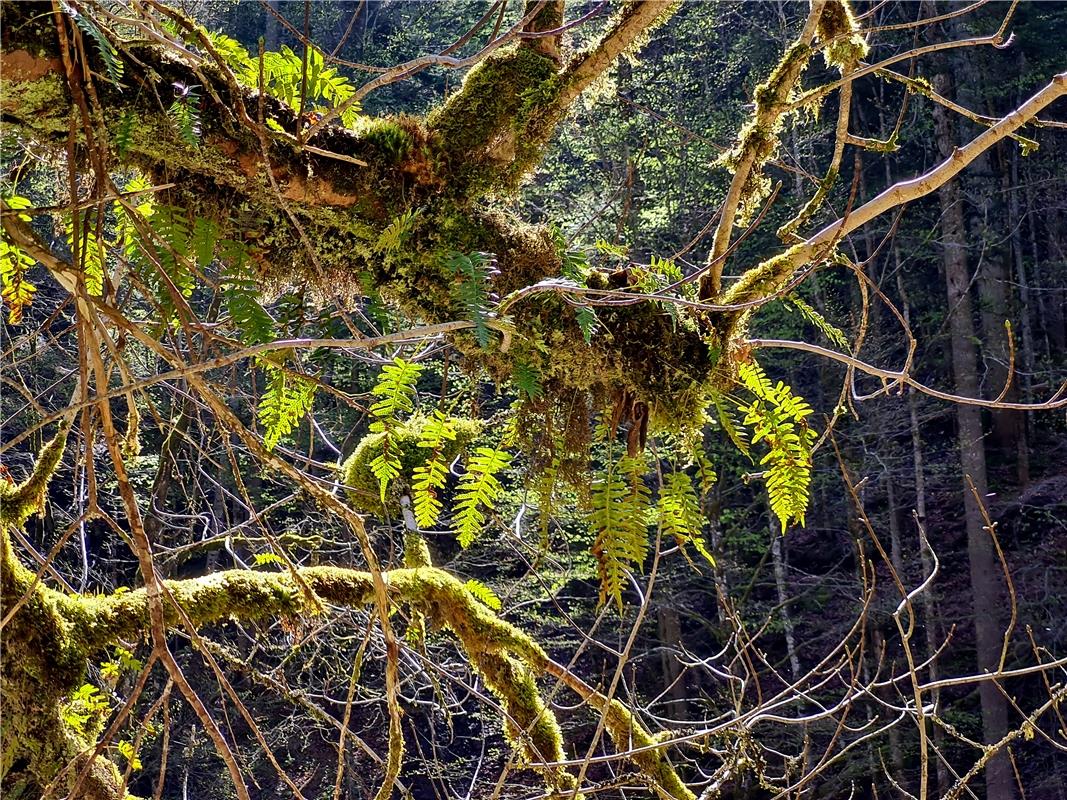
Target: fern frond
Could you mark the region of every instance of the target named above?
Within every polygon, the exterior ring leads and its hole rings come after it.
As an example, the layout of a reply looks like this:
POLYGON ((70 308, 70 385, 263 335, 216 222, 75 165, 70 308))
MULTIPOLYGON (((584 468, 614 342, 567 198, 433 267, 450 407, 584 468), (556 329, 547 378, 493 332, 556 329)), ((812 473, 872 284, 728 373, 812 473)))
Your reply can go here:
POLYGON ((465 582, 464 587, 479 601, 494 611, 498 611, 502 608, 502 603, 499 597, 494 593, 490 587, 475 579, 470 579, 465 582))
POLYGON ((531 400, 539 398, 543 395, 543 389, 541 384, 539 371, 528 363, 519 362, 514 365, 512 372, 512 382, 516 388, 531 400))
POLYGON ((201 131, 200 98, 194 87, 185 87, 184 95, 175 99, 168 109, 167 113, 179 136, 185 143, 194 148, 199 148, 201 131))
POLYGON ((103 292, 105 269, 105 257, 101 246, 94 231, 88 226, 86 217, 80 218, 79 233, 79 242, 74 242, 74 228, 73 217, 67 217, 66 222, 66 231, 68 243, 72 252, 78 254, 78 260, 83 273, 86 291, 92 296, 101 297, 103 292))
POLYGON ((793 294, 786 297, 789 303, 796 307, 806 319, 810 322, 831 342, 843 350, 849 350, 849 342, 844 332, 839 328, 831 323, 819 312, 797 295, 793 294))
POLYGON ((401 467, 399 448, 392 435, 399 423, 399 415, 411 413, 414 409, 415 386, 422 369, 421 365, 404 361, 397 356, 392 364, 384 366, 379 381, 372 390, 372 394, 379 398, 371 407, 370 411, 375 419, 370 426, 371 433, 382 433, 382 450, 370 463, 371 472, 379 482, 381 498, 384 505, 388 485, 400 475, 401 467))
POLYGON ((740 452, 746 456, 750 456, 750 450, 746 432, 734 418, 720 396, 716 394, 713 399, 721 427, 731 441, 740 452))
POLYGON ((448 466, 442 455, 446 442, 456 440, 457 433, 453 421, 439 410, 435 410, 434 414, 423 428, 418 446, 431 451, 425 463, 414 468, 412 478, 413 502, 416 521, 419 528, 428 528, 435 525, 443 507, 438 493, 444 489, 448 473, 448 466))
POLYGON ((592 552, 597 562, 600 579, 600 605, 610 598, 622 609, 622 593, 628 569, 641 568, 647 556, 648 542, 647 532, 650 509, 650 492, 643 479, 645 465, 640 458, 623 457, 613 468, 610 464, 593 483, 591 520, 595 536, 592 552))
POLYGON ((212 263, 219 232, 218 227, 213 221, 197 216, 194 220, 189 243, 189 249, 196 259, 197 264, 202 268, 206 268, 212 263))
POLYGON ((108 80, 117 85, 123 76, 124 67, 117 50, 107 38, 93 20, 64 3, 64 10, 82 32, 95 43, 104 65, 108 80))
POLYGON ((497 500, 502 492, 502 487, 496 475, 509 465, 512 456, 505 451, 480 446, 468 459, 466 472, 461 479, 457 489, 453 522, 459 543, 464 548, 469 547, 480 533, 485 521, 486 513, 494 510, 497 500))
POLYGON ((765 440, 770 450, 759 462, 766 467, 766 483, 771 509, 782 525, 783 534, 790 522, 795 521, 803 525, 809 500, 812 458, 811 449, 816 438, 816 432, 807 426, 806 419, 813 411, 805 401, 792 393, 792 388, 780 381, 773 386, 759 365, 753 362, 741 365, 740 378, 756 398, 745 408, 745 422, 753 431, 752 444, 765 440))
POLYGON ((453 298, 467 311, 469 319, 474 322, 475 337, 483 349, 489 346, 488 311, 488 281, 491 264, 491 258, 481 253, 464 254, 454 253, 445 263, 446 267, 456 279, 452 287, 453 298))
POLYGON ((231 322, 235 328, 239 339, 247 345, 252 345, 272 341, 277 338, 274 320, 258 301, 262 289, 255 281, 238 277, 227 277, 223 284, 223 292, 231 322))
POLYGON ((264 428, 264 446, 269 450, 273 449, 282 438, 290 434, 302 418, 310 412, 312 408, 316 386, 314 382, 303 379, 277 367, 267 366, 268 387, 261 397, 257 411, 259 422, 264 428))
POLYGON ((134 133, 137 123, 137 116, 130 110, 125 110, 115 127, 112 140, 117 156, 121 159, 125 158, 132 143, 134 133))
MULTIPOLYGON (((22 250, 4 234, 0 234, 0 295, 8 309, 8 323, 14 325, 20 324, 25 310, 32 302, 33 295, 36 291, 36 287, 26 279, 26 274, 37 262, 22 250)), ((16 210, 28 208, 32 205, 26 198, 15 196, 8 196, 3 199, 7 207, 16 210)), ((24 214, 19 216, 25 221, 29 221, 30 217, 24 214)))
POLYGON ((674 538, 679 547, 684 549, 685 545, 689 544, 714 567, 715 562, 704 542, 702 530, 704 521, 699 506, 699 501, 690 478, 685 472, 676 471, 667 475, 661 487, 658 506, 659 518, 663 531, 674 538))
POLYGON ((406 239, 413 230, 417 212, 413 208, 394 218, 390 224, 380 234, 374 249, 378 252, 384 254, 398 251, 406 239))

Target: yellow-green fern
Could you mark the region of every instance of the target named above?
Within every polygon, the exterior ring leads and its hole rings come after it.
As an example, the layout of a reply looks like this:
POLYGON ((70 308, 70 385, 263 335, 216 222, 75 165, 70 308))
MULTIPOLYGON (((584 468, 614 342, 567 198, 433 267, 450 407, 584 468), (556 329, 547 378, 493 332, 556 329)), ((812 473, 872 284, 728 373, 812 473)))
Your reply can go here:
POLYGON ((743 384, 755 397, 750 404, 741 408, 745 413, 745 423, 753 430, 752 445, 764 440, 771 450, 759 461, 766 469, 766 482, 771 508, 781 523, 783 532, 791 521, 803 524, 809 499, 811 475, 811 449, 816 437, 815 431, 809 428, 805 420, 814 411, 803 399, 794 395, 790 387, 782 382, 772 384, 759 365, 753 362, 741 365, 739 374, 743 384))
POLYGON ((591 520, 595 534, 593 553, 597 561, 601 581, 600 600, 601 605, 609 598, 613 599, 621 611, 623 586, 629 569, 640 568, 645 560, 648 548, 647 532, 650 506, 650 492, 643 479, 646 464, 638 457, 622 457, 617 464, 608 466, 593 483, 591 520))
POLYGON ((411 363, 397 357, 392 364, 384 366, 379 382, 372 390, 372 394, 379 398, 369 409, 376 420, 370 424, 370 432, 383 434, 381 452, 370 463, 371 472, 379 482, 381 499, 384 504, 389 483, 401 474, 400 452, 392 435, 400 422, 400 415, 412 413, 414 406, 415 386, 422 369, 421 365, 411 363))
POLYGON ((420 528, 428 528, 436 524, 442 509, 442 503, 439 497, 439 492, 444 489, 448 472, 448 465, 443 456, 446 443, 456 439, 457 433, 453 421, 440 410, 436 410, 423 428, 418 446, 431 451, 425 463, 415 467, 412 476, 413 503, 416 522, 420 528))
POLYGON ((511 462, 511 456, 507 452, 491 448, 482 447, 476 449, 473 455, 469 458, 465 475, 461 478, 456 497, 454 519, 454 526, 460 545, 465 548, 471 545, 484 525, 486 512, 493 510, 503 488, 496 476, 511 462))

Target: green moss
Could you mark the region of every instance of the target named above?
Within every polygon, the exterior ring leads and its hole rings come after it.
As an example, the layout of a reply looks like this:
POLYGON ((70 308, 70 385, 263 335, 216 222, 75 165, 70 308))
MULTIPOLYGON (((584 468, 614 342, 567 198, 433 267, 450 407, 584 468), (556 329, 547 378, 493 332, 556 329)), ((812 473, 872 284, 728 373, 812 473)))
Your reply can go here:
POLYGON ((69 117, 64 111, 69 108, 69 99, 67 95, 66 83, 58 72, 52 72, 34 80, 16 80, 5 78, 0 80, 0 107, 3 111, 16 113, 19 119, 27 120, 34 134, 47 141, 56 135, 68 132, 70 125, 69 117))
POLYGON ((538 112, 550 106, 560 91, 555 60, 530 48, 514 47, 499 51, 481 62, 468 73, 460 89, 428 117, 428 126, 441 150, 450 175, 447 187, 456 197, 476 196, 491 190, 506 190, 515 186, 537 162, 553 124, 542 124, 538 112))
POLYGON ((782 126, 786 117, 784 111, 791 100, 801 74, 811 58, 812 48, 801 42, 795 42, 787 50, 767 79, 754 89, 755 110, 751 118, 740 130, 738 144, 719 159, 719 163, 732 171, 747 169, 739 203, 735 224, 746 226, 772 188, 770 181, 763 172, 766 163, 773 158, 777 150, 782 126))
POLYGON ((868 46, 848 0, 828 0, 816 26, 817 37, 824 47, 823 53, 828 66, 837 66, 843 71, 853 69, 858 61, 868 54, 868 46))
MULTIPOLYGON (((379 482, 370 469, 370 464, 381 452, 385 433, 367 434, 341 467, 341 476, 347 487, 349 503, 360 512, 383 516, 388 513, 394 516, 398 514, 400 496, 410 493, 410 477, 415 467, 424 464, 430 452, 418 445, 427 421, 425 417, 417 416, 390 432, 391 446, 398 450, 401 467, 401 477, 394 481, 386 495, 387 505, 382 505, 379 482)), ((481 423, 475 420, 455 420, 457 436, 446 444, 442 452, 444 458, 451 462, 481 431, 481 423)))

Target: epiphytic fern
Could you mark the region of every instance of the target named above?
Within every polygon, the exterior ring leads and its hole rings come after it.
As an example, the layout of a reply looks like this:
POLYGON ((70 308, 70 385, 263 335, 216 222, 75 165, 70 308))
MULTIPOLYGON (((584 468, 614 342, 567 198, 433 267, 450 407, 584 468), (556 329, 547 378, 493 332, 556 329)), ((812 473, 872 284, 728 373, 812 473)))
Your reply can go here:
POLYGON ((699 501, 690 478, 684 471, 675 471, 666 475, 661 487, 658 505, 659 519, 664 533, 673 537, 680 548, 690 543, 696 551, 714 566, 714 561, 703 540, 703 516, 700 510, 699 501))
POLYGON ((849 349, 849 342, 844 332, 839 328, 828 321, 824 316, 796 294, 790 294, 785 299, 799 310, 803 316, 817 328, 827 339, 840 348, 845 350, 849 349))
POLYGON ((397 357, 392 364, 384 366, 379 382, 372 390, 372 394, 379 398, 369 410, 375 419, 370 426, 371 433, 382 433, 381 451, 370 463, 371 472, 379 482, 381 497, 383 504, 389 483, 400 475, 401 467, 399 446, 394 440, 394 433, 401 414, 410 414, 414 408, 415 385, 422 370, 421 365, 407 362, 397 357))
POLYGON ((773 386, 759 365, 753 361, 742 365, 739 374, 743 384, 755 397, 751 403, 742 409, 745 413, 745 422, 753 431, 752 444, 765 440, 771 450, 759 462, 767 467, 766 482, 771 509, 781 522, 783 533, 791 520, 803 524, 808 503, 811 477, 811 449, 816 437, 815 431, 809 428, 805 419, 813 411, 807 403, 793 394, 791 388, 780 381, 773 386))
POLYGON ((261 287, 255 282, 247 278, 239 277, 236 274, 225 278, 223 292, 231 322, 236 330, 239 340, 249 345, 272 341, 276 338, 275 321, 259 302, 261 287))
POLYGON ((374 249, 378 252, 384 254, 394 252, 400 249, 406 239, 414 229, 417 213, 415 209, 409 209, 405 212, 395 217, 379 236, 374 249))
POLYGON ((277 367, 267 365, 268 387, 261 397, 257 411, 258 418, 264 429, 263 438, 266 449, 273 449, 281 439, 291 433, 302 418, 311 411, 316 384, 277 367))
MULTIPOLYGON (((9 240, 6 233, 0 233, 0 293, 8 309, 8 322, 13 325, 21 322, 24 310, 31 304, 36 287, 26 279, 25 274, 36 264, 35 260, 19 248, 14 242, 9 240)), ((31 207, 30 201, 23 197, 13 195, 4 197, 5 207, 17 211, 31 207)), ((19 218, 28 223, 31 218, 26 214, 19 214, 19 218)))
POLYGON ((88 36, 96 45, 109 80, 117 85, 123 74, 123 63, 119 57, 118 51, 107 38, 97 24, 89 17, 65 3, 63 7, 65 12, 74 22, 84 35, 88 36))
POLYGON ((442 508, 439 492, 444 489, 448 473, 448 465, 443 456, 443 451, 447 442, 455 439, 457 435, 455 426, 450 418, 439 410, 435 410, 432 417, 423 428, 418 444, 420 448, 426 448, 431 450, 426 462, 414 468, 412 478, 413 502, 416 521, 420 528, 432 527, 439 518, 442 508))
POLYGON ((483 348, 487 348, 489 343, 488 314, 488 279, 492 266, 491 256, 481 253, 463 254, 454 252, 444 265, 455 278, 452 288, 453 298, 466 310, 469 319, 473 322, 476 339, 483 348))
POLYGON ((175 84, 177 96, 167 110, 167 114, 180 138, 187 144, 195 148, 199 148, 201 131, 200 98, 196 86, 189 86, 182 84, 175 84))
POLYGON ((494 509, 502 489, 497 476, 511 462, 511 455, 504 451, 480 446, 468 459, 466 472, 460 480, 457 490, 453 522, 459 543, 464 548, 468 547, 480 533, 485 521, 485 515, 494 509))
POLYGON ((647 530, 650 508, 650 492, 643 479, 645 465, 641 459, 634 457, 622 457, 616 465, 609 464, 593 482, 591 520, 595 535, 593 554, 597 561, 600 578, 600 603, 613 598, 621 611, 623 586, 629 569, 642 567, 647 554, 648 544, 647 530))
POLYGON ((721 397, 716 394, 712 397, 721 427, 738 450, 745 455, 749 457, 749 444, 747 432, 741 426, 733 416, 730 408, 726 405, 721 397))
POLYGON ((537 399, 543 395, 543 390, 540 378, 540 374, 536 368, 524 362, 517 362, 514 366, 512 372, 512 384, 530 400, 537 399))
POLYGON ((137 121, 136 115, 130 110, 124 111, 115 127, 112 140, 116 153, 120 159, 125 158, 133 141, 133 135, 136 129, 137 121))
POLYGON ((469 592, 479 601, 494 611, 498 611, 502 608, 502 603, 499 597, 494 593, 490 587, 475 579, 468 579, 464 585, 465 589, 469 592))
POLYGON ((66 218, 66 231, 68 242, 72 251, 76 255, 78 264, 82 270, 86 291, 91 295, 99 297, 103 294, 105 267, 105 257, 103 249, 95 233, 88 224, 88 217, 80 217, 76 242, 75 235, 74 217, 66 218))
MULTIPOLYGON (((267 91, 285 102, 295 110, 299 108, 302 88, 306 109, 321 112, 326 108, 316 103, 317 100, 325 100, 333 108, 339 107, 351 98, 355 92, 354 86, 334 68, 326 68, 322 52, 312 46, 307 53, 307 69, 305 74, 303 57, 285 45, 277 52, 264 53, 264 75, 267 91)), ((341 119, 346 128, 354 126, 361 109, 357 102, 342 112, 341 119)), ((237 51, 230 47, 231 54, 239 58, 237 51)), ((258 83, 258 68, 255 83, 258 83)))

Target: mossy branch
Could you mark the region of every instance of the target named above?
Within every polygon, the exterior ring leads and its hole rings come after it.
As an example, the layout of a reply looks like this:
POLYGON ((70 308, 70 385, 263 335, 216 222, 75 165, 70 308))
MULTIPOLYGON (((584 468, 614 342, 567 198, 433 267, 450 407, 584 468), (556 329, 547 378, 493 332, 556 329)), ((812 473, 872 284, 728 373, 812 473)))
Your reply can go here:
POLYGON ((61 422, 58 432, 41 450, 33 470, 28 478, 17 486, 0 479, 0 528, 4 529, 21 527, 29 517, 43 509, 47 486, 58 467, 61 461, 71 423, 69 419, 61 422))

